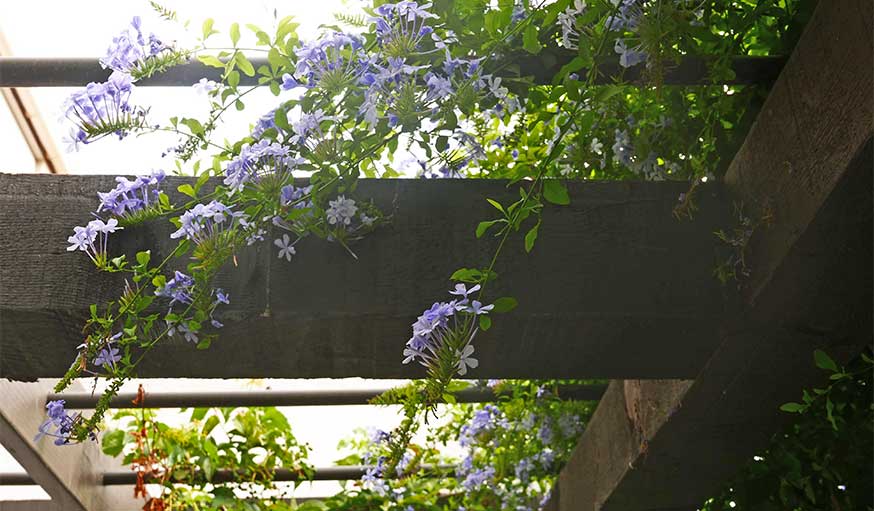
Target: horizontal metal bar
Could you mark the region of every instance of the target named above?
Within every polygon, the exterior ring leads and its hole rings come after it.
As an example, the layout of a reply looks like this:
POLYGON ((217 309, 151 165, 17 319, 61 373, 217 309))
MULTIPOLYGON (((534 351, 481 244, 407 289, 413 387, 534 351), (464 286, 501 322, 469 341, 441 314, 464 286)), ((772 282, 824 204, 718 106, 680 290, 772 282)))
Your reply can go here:
MULTIPOLYGON (((103 69, 95 58, 46 58, 0 57, 0 87, 79 87, 91 82, 101 82, 107 80, 111 70, 103 69)), ((520 55, 502 72, 502 76, 533 76, 537 83, 549 83, 562 67, 574 58, 575 52, 552 50, 536 55, 520 55)), ((735 78, 723 82, 729 84, 744 84, 771 83, 776 79, 785 62, 785 57, 778 56, 752 57, 741 56, 732 58, 731 66, 735 78)), ((203 78, 219 81, 224 70, 207 66, 196 60, 170 68, 164 72, 137 82, 137 86, 191 86, 203 78)), ((671 85, 709 84, 709 63, 713 62, 713 58, 695 57, 685 57, 678 64, 666 63, 663 83, 671 85)), ((618 59, 612 57, 599 63, 597 83, 603 84, 612 83, 619 79, 633 83, 640 80, 646 67, 641 65, 626 69, 619 66, 618 59)), ((258 85, 258 74, 252 77, 241 75, 240 84, 245 86, 258 85)), ((263 58, 251 58, 251 62, 256 69, 269 63, 263 58)), ((584 70, 578 72, 581 76, 585 74, 584 70)))
MULTIPOLYGON (((228 407, 271 406, 321 406, 344 405, 366 405, 372 399, 390 389, 384 388, 367 390, 304 390, 288 391, 270 390, 260 391, 158 392, 154 393, 146 392, 144 405, 148 408, 228 407)), ((586 400, 598 401, 606 389, 606 385, 565 385, 559 387, 557 391, 558 396, 564 399, 581 401, 586 400)), ((51 394, 47 395, 47 402, 63 399, 67 409, 93 409, 99 397, 86 392, 51 394)), ((459 403, 479 403, 496 401, 497 397, 492 389, 475 387, 462 390, 454 394, 459 403)), ((110 408, 132 408, 136 393, 120 393, 110 401, 110 408)))
MULTIPOLYGON (((312 481, 340 481, 360 479, 371 466, 362 465, 352 465, 348 466, 341 466, 319 467, 315 468, 312 481)), ((103 473, 102 484, 106 486, 114 486, 135 484, 137 477, 134 471, 119 471, 103 473)), ((17 472, 13 473, 0 473, 0 486, 20 485, 25 486, 31 486, 36 484, 27 473, 17 472)), ((455 465, 423 465, 421 468, 423 477, 438 477, 455 470, 455 465)), ((273 481, 293 481, 304 480, 299 473, 285 469, 277 469, 274 474, 273 481)), ((220 470, 215 472, 211 482, 220 483, 228 483, 237 481, 238 477, 233 471, 225 470, 220 470)))

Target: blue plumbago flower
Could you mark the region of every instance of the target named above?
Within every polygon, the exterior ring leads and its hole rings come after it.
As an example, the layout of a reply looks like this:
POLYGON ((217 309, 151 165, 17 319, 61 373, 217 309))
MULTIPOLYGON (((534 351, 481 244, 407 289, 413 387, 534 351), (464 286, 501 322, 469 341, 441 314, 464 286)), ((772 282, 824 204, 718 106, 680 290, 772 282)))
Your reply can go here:
POLYGON ((214 200, 207 204, 198 204, 193 208, 185 212, 180 218, 181 227, 170 235, 171 239, 185 238, 193 241, 199 245, 215 239, 223 233, 228 232, 234 227, 234 220, 242 214, 232 212, 226 205, 214 200))
POLYGON ((126 28, 114 38, 105 55, 100 59, 100 63, 103 68, 110 68, 118 72, 129 73, 137 69, 148 59, 170 49, 170 47, 161 42, 155 34, 151 33, 146 38, 142 31, 140 16, 135 16, 130 23, 130 27, 126 28))
POLYGON ((300 187, 295 187, 292 183, 283 187, 280 192, 280 205, 284 207, 291 207, 295 209, 304 209, 312 207, 312 203, 311 200, 305 198, 309 197, 312 191, 312 186, 300 187))
POLYGON ((433 28, 427 25, 427 20, 438 17, 427 10, 432 6, 431 2, 420 5, 413 1, 403 1, 392 4, 383 4, 375 9, 377 16, 372 19, 376 26, 377 38, 384 52, 390 57, 396 57, 410 55, 418 49, 422 38, 433 33, 433 28))
POLYGON ((191 304, 193 300, 192 294, 195 283, 193 278, 181 272, 176 271, 173 278, 160 287, 155 292, 156 296, 171 298, 170 307, 176 303, 191 304))
POLYGON ((517 462, 515 469, 515 473, 516 477, 520 479, 523 484, 527 484, 530 478, 531 471, 535 469, 535 465, 532 458, 523 458, 517 462))
POLYGON ((619 64, 625 68, 631 67, 647 61, 648 56, 646 52, 642 51, 640 45, 630 48, 627 46, 626 39, 617 39, 614 46, 615 52, 620 55, 619 64))
POLYGON ((108 192, 99 192, 97 197, 101 200, 96 213, 107 212, 124 219, 129 219, 136 213, 160 208, 159 197, 161 191, 158 187, 166 179, 163 171, 158 170, 149 175, 139 176, 132 180, 120 176, 116 178, 117 186, 108 192))
POLYGON ((555 458, 555 452, 549 448, 545 448, 540 452, 538 456, 538 460, 541 465, 545 470, 549 470, 554 462, 555 458))
POLYGON ((296 254, 296 249, 295 251, 294 245, 300 238, 292 243, 289 238, 288 234, 283 234, 282 238, 274 240, 274 244, 280 249, 278 255, 279 259, 285 257, 288 262, 292 261, 292 256, 296 254))
POLYGON ((172 323, 168 322, 168 336, 174 336, 178 332, 183 334, 184 338, 187 342, 193 343, 195 344, 199 342, 199 338, 196 333, 189 328, 185 321, 179 321, 172 323))
POLYGON ((122 359, 118 349, 110 345, 100 350, 94 360, 94 365, 104 367, 108 369, 113 369, 115 363, 122 359))
POLYGON ((289 73, 284 73, 281 78, 282 79, 281 90, 290 90, 297 87, 301 86, 299 82, 289 73))
POLYGON ((489 404, 480 409, 475 411, 470 423, 463 425, 459 431, 459 435, 458 440, 461 446, 466 448, 472 446, 478 438, 482 438, 487 433, 493 431, 497 428, 505 428, 509 427, 509 423, 504 415, 497 406, 489 404))
POLYGON ((478 367, 478 361, 472 357, 474 350, 472 342, 478 330, 475 319, 477 314, 486 314, 494 305, 484 305, 478 301, 469 302, 467 296, 481 288, 477 285, 469 289, 463 284, 458 284, 450 293, 463 299, 435 303, 420 315, 412 326, 413 335, 408 341, 403 352, 404 364, 417 360, 431 372, 439 373, 449 370, 465 375, 468 369, 478 367))
POLYGON ((478 365, 478 360, 472 357, 474 350, 474 345, 468 344, 461 350, 457 352, 459 360, 458 365, 458 374, 462 376, 466 375, 467 371, 467 368, 475 369, 478 365))
POLYGON ((582 424, 579 416, 570 413, 562 416, 558 419, 558 424, 563 436, 567 438, 575 437, 582 429, 582 424))
POLYGON ((218 328, 222 328, 224 325, 214 317, 214 313, 220 304, 229 304, 229 296, 220 288, 215 288, 212 292, 214 299, 211 306, 209 318, 213 327, 218 328))
POLYGON ((627 167, 631 168, 633 158, 633 149, 629 135, 626 130, 621 131, 617 129, 615 132, 615 141, 612 147, 613 153, 614 154, 613 159, 617 162, 627 167))
POLYGON ((551 445, 554 437, 553 432, 548 420, 544 420, 538 432, 538 436, 541 441, 544 445, 551 445))
POLYGON ((283 182, 292 177, 292 171, 304 160, 291 157, 289 149, 277 143, 266 140, 261 140, 253 145, 246 144, 241 148, 240 153, 231 160, 225 171, 224 183, 234 192, 242 190, 247 184, 257 185, 263 180, 269 177, 271 182, 283 182))
POLYGON ((65 409, 65 400, 50 401, 46 405, 48 419, 41 424, 38 428, 38 433, 34 439, 35 443, 45 436, 50 436, 55 438, 54 443, 57 445, 69 444, 72 431, 75 424, 80 418, 79 414, 71 416, 65 409), (50 430, 54 427, 54 431, 50 430))
POLYGON ((618 9, 615 15, 608 17, 605 26, 608 30, 614 30, 619 31, 623 30, 632 31, 636 31, 644 15, 642 7, 637 0, 613 0, 614 4, 618 9))
POLYGON ((205 95, 214 90, 218 88, 217 82, 210 80, 206 78, 202 78, 197 82, 192 87, 198 95, 205 95))
POLYGON ((79 226, 74 227, 74 234, 66 240, 72 245, 67 247, 67 251, 72 251, 79 250, 84 251, 95 264, 99 266, 105 265, 107 261, 107 246, 109 234, 113 233, 124 228, 118 226, 118 219, 111 218, 105 222, 99 219, 92 220, 85 227, 79 226))
POLYGON ((318 39, 304 44, 294 52, 298 58, 295 75, 306 78, 306 87, 320 87, 326 91, 335 94, 340 92, 350 85, 355 84, 366 69, 369 61, 363 48, 362 39, 357 36, 336 32, 324 35, 318 39))
POLYGON ((363 487, 371 489, 380 495, 384 495, 387 491, 388 487, 383 478, 383 474, 385 461, 385 457, 380 456, 377 461, 377 464, 367 469, 361 479, 363 487))
POLYGON ((265 131, 269 129, 274 129, 278 131, 279 129, 275 123, 274 117, 277 109, 274 108, 261 116, 255 124, 251 133, 251 137, 256 140, 261 138, 265 131))
POLYGON ((511 23, 517 23, 523 20, 527 15, 526 9, 522 2, 517 1, 514 5, 511 17, 511 23))
POLYGON ((134 87, 130 76, 123 73, 113 72, 106 83, 89 83, 85 89, 73 93, 66 100, 63 107, 65 116, 73 125, 67 142, 77 149, 79 143, 87 144, 111 134, 115 134, 122 139, 129 131, 145 127, 146 110, 129 104, 129 98, 134 87))
POLYGON ((335 200, 329 201, 329 207, 326 211, 327 221, 331 225, 349 226, 358 209, 353 199, 346 199, 344 195, 339 195, 335 200))
POLYGON ((490 482, 495 477, 495 468, 488 466, 483 469, 478 469, 469 473, 462 483, 462 485, 466 490, 470 492, 475 490, 490 482))
POLYGON ((583 13, 586 7, 586 0, 574 0, 573 6, 568 7, 566 10, 558 14, 557 20, 562 32, 562 45, 566 48, 576 50, 578 48, 580 32, 577 26, 577 17, 583 13))

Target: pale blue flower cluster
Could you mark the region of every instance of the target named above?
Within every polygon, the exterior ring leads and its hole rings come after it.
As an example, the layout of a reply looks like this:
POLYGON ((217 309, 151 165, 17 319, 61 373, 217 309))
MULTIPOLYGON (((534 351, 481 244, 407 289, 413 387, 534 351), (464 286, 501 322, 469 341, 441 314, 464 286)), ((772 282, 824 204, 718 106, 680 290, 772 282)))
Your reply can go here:
POLYGON ((171 239, 186 238, 198 244, 217 239, 218 235, 232 228, 235 218, 240 217, 241 213, 234 213, 231 209, 220 202, 214 200, 207 204, 198 204, 183 214, 180 218, 181 225, 178 230, 170 234, 171 239))
MULTIPOLYGON (((297 57, 296 76, 307 79, 305 86, 310 88, 320 86, 329 91, 337 92, 344 87, 355 83, 367 68, 368 59, 364 50, 362 40, 359 36, 335 32, 323 35, 318 39, 305 43, 295 51, 297 57)), ((297 80, 289 75, 288 80, 283 76, 283 87, 289 89, 298 85, 297 80)))
POLYGON ((132 20, 129 27, 121 31, 112 41, 104 56, 100 60, 101 67, 109 68, 122 73, 129 73, 134 70, 148 58, 156 56, 162 52, 169 49, 154 33, 150 33, 147 37, 143 34, 141 18, 135 15, 132 20))
POLYGON ((407 343, 403 352, 405 364, 418 359, 423 366, 430 368, 436 368, 440 354, 446 350, 454 350, 453 356, 457 359, 456 369, 459 375, 466 375, 468 368, 477 368, 478 360, 472 357, 475 348, 471 343, 478 330, 476 324, 476 316, 486 314, 493 309, 495 305, 483 305, 479 300, 470 300, 469 295, 479 290, 480 286, 476 285, 469 289, 463 284, 458 284, 450 294, 460 297, 449 302, 438 302, 420 315, 412 326, 413 335, 407 343), (462 342, 457 346, 450 346, 450 339, 458 339, 460 336, 462 342))
POLYGON ((328 223, 332 225, 349 226, 351 223, 358 209, 354 200, 345 198, 345 196, 341 195, 334 200, 329 201, 329 206, 326 212, 328 223))
POLYGON ((47 403, 46 407, 48 418, 38 428, 38 433, 34 439, 35 443, 45 436, 55 437, 54 444, 59 445, 69 444, 73 427, 79 415, 70 415, 65 409, 65 400, 55 400, 47 403))
POLYGON ((91 221, 83 227, 79 226, 74 227, 74 234, 68 237, 68 244, 67 251, 73 251, 77 250, 84 251, 94 263, 100 265, 106 263, 106 259, 108 239, 110 234, 122 229, 118 224, 118 219, 111 218, 105 222, 103 220, 97 219, 91 221))
POLYGON ((268 175, 278 179, 284 179, 291 176, 292 171, 304 160, 290 156, 290 150, 281 144, 267 140, 261 140, 253 144, 246 144, 240 149, 240 153, 229 162, 225 171, 224 184, 234 192, 239 191, 248 184, 257 185, 263 177, 268 175))
POLYGON ((115 178, 118 186, 108 192, 98 192, 100 202, 96 213, 108 212, 117 217, 124 217, 132 214, 158 205, 158 199, 161 192, 159 186, 165 179, 164 171, 154 171, 151 175, 138 176, 133 181, 121 176, 115 178))
POLYGON ((177 303, 191 304, 193 299, 192 294, 195 283, 192 277, 179 271, 175 271, 174 277, 168 281, 162 286, 155 290, 156 296, 171 298, 170 307, 177 303))
POLYGON ((89 83, 85 89, 74 92, 66 100, 63 107, 64 115, 73 125, 66 140, 69 150, 76 150, 80 144, 87 144, 108 134, 113 133, 122 139, 132 129, 143 126, 146 110, 130 104, 129 99, 134 87, 130 76, 124 73, 114 72, 105 83, 89 83))

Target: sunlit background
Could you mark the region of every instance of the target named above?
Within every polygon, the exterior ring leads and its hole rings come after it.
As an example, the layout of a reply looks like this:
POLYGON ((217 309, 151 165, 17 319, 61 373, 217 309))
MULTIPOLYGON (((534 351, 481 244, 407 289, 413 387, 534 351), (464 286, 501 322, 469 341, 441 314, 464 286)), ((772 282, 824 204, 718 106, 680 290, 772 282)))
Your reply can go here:
MULTIPOLYGON (((92 0, 80 2, 65 0, 42 0, 14 1, 0 1, 0 33, 4 34, 10 56, 33 57, 101 57, 113 37, 137 14, 143 18, 146 31, 168 34, 183 43, 187 36, 179 27, 159 19, 146 1, 92 0)), ((160 155, 176 141, 172 136, 129 137, 122 141, 108 138, 74 152, 66 152, 62 140, 66 131, 60 119, 62 101, 75 89, 46 87, 27 89, 69 174, 131 174, 173 168, 173 160, 160 155)), ((337 12, 360 12, 361 0, 335 0, 271 2, 260 0, 238 1, 212 0, 208 1, 164 2, 167 6, 177 11, 181 20, 190 20, 191 34, 198 34, 203 20, 207 15, 215 20, 215 28, 223 32, 212 40, 215 46, 227 43, 227 30, 232 22, 271 27, 278 18, 293 14, 300 25, 297 32, 303 40, 314 36, 322 24, 335 24, 333 14, 337 12)), ((297 438, 311 445, 311 465, 327 467, 348 453, 338 452, 337 443, 358 427, 390 429, 400 421, 398 409, 367 406, 281 408, 290 420, 297 438)), ((353 379, 338 380, 149 380, 145 386, 148 392, 176 390, 213 391, 236 389, 368 389, 392 386, 403 382, 353 379)), ((188 87, 142 87, 135 90, 133 101, 143 105, 152 105, 151 117, 159 122, 172 116, 204 116, 208 108, 207 98, 188 87)), ((0 101, 0 172, 28 173, 40 170, 5 102, 0 101)), ((219 139, 240 137, 249 132, 251 123, 262 113, 275 106, 277 100, 265 87, 246 97, 247 109, 241 113, 231 112, 218 134, 219 139)), ((0 486, 0 500, 49 499, 48 495, 38 487, 0 486)), ((339 491, 339 482, 317 482, 297 489, 296 496, 326 496, 339 491)), ((10 454, 0 448, 0 472, 24 472, 10 454)), ((173 424, 181 424, 187 415, 175 410, 163 410, 158 418, 173 424)), ((254 39, 245 30, 239 45, 246 46, 254 39)), ((122 391, 135 391, 137 383, 132 381, 122 391)))

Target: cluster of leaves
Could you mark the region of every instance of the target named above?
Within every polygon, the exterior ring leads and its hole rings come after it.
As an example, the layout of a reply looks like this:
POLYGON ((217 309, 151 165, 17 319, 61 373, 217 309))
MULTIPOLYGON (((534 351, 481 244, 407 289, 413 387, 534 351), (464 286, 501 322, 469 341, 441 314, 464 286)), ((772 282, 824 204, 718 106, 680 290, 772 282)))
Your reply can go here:
POLYGON ((789 413, 798 414, 790 427, 774 436, 767 450, 754 458, 718 495, 705 504, 703 511, 741 510, 846 511, 864 511, 872 509, 872 496, 874 492, 874 468, 870 462, 874 447, 874 401, 872 397, 874 361, 868 352, 853 360, 846 368, 840 367, 823 351, 815 351, 815 364, 829 374, 829 383, 826 387, 803 391, 803 402, 785 403, 781 409, 789 413))
MULTIPOLYGON (((408 444, 402 466, 373 479, 343 483, 344 491, 324 501, 294 502, 293 492, 270 481, 274 471, 281 468, 299 474, 299 482, 312 479, 313 471, 306 463, 307 447, 296 440, 285 417, 274 408, 192 409, 190 424, 175 428, 159 421, 152 410, 125 410, 114 416, 118 427, 107 432, 102 439, 104 453, 117 457, 138 474, 137 495, 147 500, 144 509, 161 510, 215 509, 256 511, 313 510, 400 510, 432 511, 465 508, 472 511, 534 509, 547 497, 558 473, 574 447, 578 436, 594 410, 594 402, 562 400, 558 384, 592 382, 566 382, 504 381, 491 383, 497 402, 488 405, 446 404, 445 420, 419 441, 408 444), (488 468, 488 478, 481 484, 471 485, 468 474, 488 468), (461 439, 465 455, 462 459, 445 453, 461 439), (144 490, 145 484, 160 484, 162 491, 150 495, 144 490), (232 481, 214 477, 218 471, 233 473, 232 481), (483 424, 484 409, 491 420, 483 424), (471 424, 479 424, 472 436, 471 424), (480 423, 473 419, 479 412, 480 423)), ((340 465, 373 464, 391 454, 384 432, 358 431, 338 446, 349 454, 336 462, 340 465)), ((385 402, 395 402, 400 397, 397 390, 379 399, 385 402)), ((462 390, 464 386, 457 384, 453 390, 462 390)))
POLYGON ((102 447, 105 454, 118 457, 138 475, 134 498, 143 497, 146 510, 219 509, 274 510, 284 509, 287 488, 280 488, 273 480, 276 469, 283 469, 299 475, 299 481, 311 480, 313 469, 306 462, 309 447, 297 441, 285 416, 274 407, 258 408, 196 408, 191 411, 189 424, 177 428, 161 422, 153 410, 125 410, 115 415, 114 419, 118 427, 103 434, 102 447), (148 494, 145 484, 161 484, 161 491, 157 494, 148 494), (216 475, 219 470, 232 474, 217 480, 216 475))

